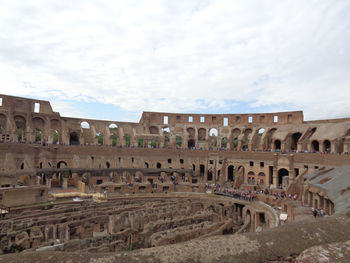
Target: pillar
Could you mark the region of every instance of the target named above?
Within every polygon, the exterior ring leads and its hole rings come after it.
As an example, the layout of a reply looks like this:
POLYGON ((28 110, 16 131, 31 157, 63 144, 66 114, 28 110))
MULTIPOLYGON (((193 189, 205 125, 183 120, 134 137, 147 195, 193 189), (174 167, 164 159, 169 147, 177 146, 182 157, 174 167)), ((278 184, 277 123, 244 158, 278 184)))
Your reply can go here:
POLYGON ((275 168, 273 168, 273 188, 278 188, 278 180, 277 169, 275 168))
POLYGON ((46 181, 46 185, 50 190, 51 188, 51 181, 52 179, 51 178, 47 178, 46 181))
POLYGON ((68 187, 68 179, 64 177, 63 176, 62 189, 67 189, 68 187))

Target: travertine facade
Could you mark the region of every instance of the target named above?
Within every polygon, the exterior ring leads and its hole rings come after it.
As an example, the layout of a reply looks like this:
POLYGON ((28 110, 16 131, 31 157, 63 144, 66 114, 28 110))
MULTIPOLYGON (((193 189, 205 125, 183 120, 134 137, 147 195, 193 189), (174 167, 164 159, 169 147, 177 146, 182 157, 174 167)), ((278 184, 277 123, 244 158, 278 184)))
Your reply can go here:
MULTIPOLYGON (((271 193, 297 195, 305 204, 317 202, 308 197, 309 192, 318 193, 317 189, 306 187, 303 176, 312 173, 319 174, 350 163, 350 118, 314 121, 304 121, 302 111, 259 114, 229 114, 211 115, 144 112, 138 123, 84 119, 63 117, 53 111, 50 102, 0 95, 0 203, 2 211, 18 211, 7 214, 1 228, 1 249, 4 253, 49 246, 43 249, 94 252, 107 252, 177 243, 201 236, 247 231, 255 231, 274 226, 278 220, 276 212, 260 202, 233 201, 213 199, 209 201, 200 194, 212 189, 261 190, 271 193), (84 193, 103 193, 106 203, 97 205, 87 204, 85 200, 83 205, 70 203, 56 206, 48 204, 56 190, 84 193), (26 206, 34 203, 39 204, 38 210, 26 206), (17 224, 21 220, 31 222, 34 218, 36 223, 17 224), (46 216, 39 211, 44 208, 49 210, 46 216), (67 218, 53 219, 63 213, 67 218), (178 192, 177 196, 167 197, 173 192, 178 192), (193 193, 189 198, 182 193, 193 193), (140 194, 144 199, 137 199, 140 194), (112 207, 118 202, 117 208, 112 207)), ((334 214, 334 204, 328 196, 323 203, 327 214, 334 214)), ((288 211, 292 211, 287 202, 276 201, 267 196, 259 200, 286 206, 288 211)))

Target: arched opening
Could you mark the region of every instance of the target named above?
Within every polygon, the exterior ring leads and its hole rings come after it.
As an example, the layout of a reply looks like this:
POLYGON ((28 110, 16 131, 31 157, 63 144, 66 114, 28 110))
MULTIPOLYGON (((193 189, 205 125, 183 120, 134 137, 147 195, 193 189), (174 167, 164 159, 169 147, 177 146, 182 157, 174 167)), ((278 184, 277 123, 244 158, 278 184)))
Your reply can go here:
POLYGON ((90 126, 88 122, 84 121, 82 122, 81 123, 81 128, 86 129, 90 129, 90 126))
POLYGON ((138 142, 138 146, 139 148, 143 148, 144 146, 144 138, 139 138, 138 142))
POLYGON ((131 138, 129 134, 125 134, 124 136, 125 140, 125 144, 128 148, 130 146, 131 142, 131 138))
POLYGON ((161 167, 161 163, 157 162, 156 166, 159 170, 161 167))
POLYGON ((239 140, 238 141, 238 137, 241 133, 241 130, 237 128, 236 128, 232 130, 231 133, 231 149, 237 149, 239 140))
POLYGON ((182 146, 182 137, 180 136, 176 136, 176 147, 181 148, 182 146))
POLYGON ((35 142, 40 143, 42 139, 42 134, 41 130, 40 130, 37 128, 35 128, 34 131, 35 138, 35 142))
POLYGON ((279 140, 275 140, 274 143, 274 149, 276 150, 280 150, 281 148, 281 141, 279 140))
POLYGON ((218 130, 215 128, 211 128, 209 132, 209 135, 212 136, 218 136, 218 130))
POLYGON ((164 138, 164 146, 168 146, 168 145, 170 141, 170 128, 168 127, 163 127, 162 130, 164 138))
POLYGON ((213 174, 211 170, 208 170, 207 175, 207 181, 212 181, 213 179, 213 174))
POLYGON ((24 136, 24 132, 26 128, 26 119, 24 117, 20 116, 15 116, 14 119, 16 125, 17 131, 17 137, 18 141, 22 141, 25 140, 24 136))
POLYGON ((217 145, 217 140, 218 132, 216 128, 211 128, 209 131, 209 136, 210 140, 209 143, 210 147, 216 147, 217 145))
POLYGON ((145 162, 145 167, 148 168, 149 168, 149 166, 148 162, 145 162))
POLYGON ((315 140, 313 142, 312 140, 311 146, 311 150, 315 152, 318 152, 319 150, 319 142, 315 140))
POLYGON ((205 142, 206 136, 206 130, 205 128, 202 128, 198 129, 198 140, 201 142, 205 142))
POLYGON ((75 132, 71 132, 73 133, 70 133, 70 135, 69 139, 70 145, 80 145, 79 139, 79 135, 75 132))
POLYGON ((289 175, 289 173, 287 169, 286 169, 283 168, 278 171, 278 184, 279 188, 286 187, 288 186, 288 182, 287 180, 289 179, 287 179, 289 175), (285 180, 284 177, 285 177, 287 176, 287 177, 285 180))
POLYGON ((106 164, 106 168, 110 168, 110 164, 107 160, 106 164))
POLYGON ((205 172, 205 165, 201 164, 200 165, 200 176, 203 177, 205 172))
POLYGON ((248 174, 248 184, 253 184, 254 186, 255 182, 255 173, 253 171, 249 171, 248 174))
POLYGON ((68 167, 67 163, 64 161, 59 161, 57 164, 57 168, 64 168, 68 167))
POLYGON ((225 148, 223 149, 227 148, 227 145, 228 141, 227 137, 223 137, 221 141, 221 148, 225 148))
POLYGON ((150 134, 159 134, 159 130, 158 127, 154 126, 152 126, 149 128, 150 134))
POLYGON ((195 164, 192 164, 192 171, 195 171, 196 167, 195 164))
POLYGON ((101 132, 97 132, 96 136, 97 138, 97 144, 99 145, 103 145, 103 133, 101 132))
POLYGON ((191 149, 195 148, 195 140, 193 139, 189 139, 188 142, 188 148, 191 149))
POLYGON ((228 166, 228 181, 234 181, 234 167, 235 166, 232 165, 228 166))
POLYGON ((113 123, 114 124, 110 124, 109 126, 109 130, 111 135, 110 134, 112 141, 112 146, 116 146, 117 144, 117 135, 118 127, 117 125, 113 123))
POLYGON ((260 186, 264 186, 265 182, 265 173, 261 172, 258 174, 258 182, 257 182, 260 186))
POLYGON ((59 134, 57 130, 55 130, 53 136, 53 144, 58 144, 59 142, 59 134))
POLYGON ((242 148, 243 150, 247 150, 249 148, 248 146, 250 139, 250 137, 249 139, 251 132, 252 134, 252 129, 248 128, 244 131, 244 136, 242 142, 242 148))
POLYGON ((258 131, 259 136, 262 136, 265 131, 265 129, 264 128, 260 128, 258 131))
POLYGON ((151 147, 153 148, 157 148, 157 139, 156 138, 152 138, 151 143, 151 147))
POLYGON ((325 140, 323 143, 323 148, 325 152, 330 152, 331 150, 331 144, 329 140, 325 140))
POLYGON ((291 150, 293 151, 297 150, 297 147, 298 141, 302 135, 302 134, 298 132, 293 134, 291 140, 292 138, 291 143, 291 150))

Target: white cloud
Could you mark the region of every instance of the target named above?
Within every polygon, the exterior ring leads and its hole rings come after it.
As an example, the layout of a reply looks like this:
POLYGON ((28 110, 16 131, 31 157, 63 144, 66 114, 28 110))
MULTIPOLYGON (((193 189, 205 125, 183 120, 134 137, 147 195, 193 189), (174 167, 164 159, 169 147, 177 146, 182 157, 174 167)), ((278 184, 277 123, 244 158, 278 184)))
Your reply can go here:
POLYGON ((150 111, 171 111, 178 112, 217 109, 231 109, 228 100, 233 99, 240 103, 248 103, 253 111, 255 107, 274 107, 277 111, 287 106, 304 110, 306 118, 312 119, 350 116, 350 109, 347 102, 350 98, 350 16, 350 2, 345 0, 303 1, 274 1, 270 0, 242 1, 68 1, 26 1, 12 0, 1 4, 0 15, 0 93, 63 101, 65 99, 91 101, 113 104, 129 112, 150 111))

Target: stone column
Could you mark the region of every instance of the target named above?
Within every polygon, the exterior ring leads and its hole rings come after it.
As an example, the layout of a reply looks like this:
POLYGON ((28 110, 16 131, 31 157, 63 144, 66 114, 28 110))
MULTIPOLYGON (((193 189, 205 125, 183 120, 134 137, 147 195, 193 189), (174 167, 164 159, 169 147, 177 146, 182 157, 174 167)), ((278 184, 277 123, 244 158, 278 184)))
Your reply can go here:
POLYGON ((273 186, 274 188, 278 188, 278 178, 277 169, 275 168, 273 168, 273 186))
POLYGON ((52 179, 51 178, 47 178, 46 181, 46 185, 50 190, 51 188, 51 181, 52 179))
POLYGON ((64 177, 62 178, 63 180, 62 185, 62 189, 67 189, 68 187, 68 179, 64 177))

